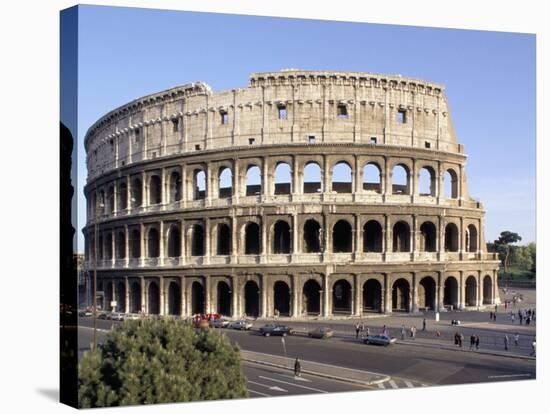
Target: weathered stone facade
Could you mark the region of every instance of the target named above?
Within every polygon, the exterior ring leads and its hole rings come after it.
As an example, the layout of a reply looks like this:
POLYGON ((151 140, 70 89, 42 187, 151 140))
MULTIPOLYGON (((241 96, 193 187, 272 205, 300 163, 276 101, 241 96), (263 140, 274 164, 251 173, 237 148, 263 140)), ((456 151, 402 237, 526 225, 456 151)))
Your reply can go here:
POLYGON ((202 82, 180 86, 135 100, 105 115, 89 129, 85 141, 89 177, 85 190, 89 223, 84 229, 88 267, 92 268, 96 243, 99 274, 107 302, 115 298, 119 311, 187 315, 214 312, 231 315, 271 316, 278 314, 294 317, 348 315, 359 316, 367 312, 414 312, 421 308, 442 310, 447 306, 466 308, 498 303, 497 258, 485 250, 483 206, 468 195, 464 168, 466 157, 456 139, 443 86, 402 77, 355 73, 284 70, 280 72, 252 74, 249 87, 214 93, 202 82), (395 183, 395 169, 402 169, 406 181, 395 183), (427 177, 428 189, 421 188, 421 173, 427 177))

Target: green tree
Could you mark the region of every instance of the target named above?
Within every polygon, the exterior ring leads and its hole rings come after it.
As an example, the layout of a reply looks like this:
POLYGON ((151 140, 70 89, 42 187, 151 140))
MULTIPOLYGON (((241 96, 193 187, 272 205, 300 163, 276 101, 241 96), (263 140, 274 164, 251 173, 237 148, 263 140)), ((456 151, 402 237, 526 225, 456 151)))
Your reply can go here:
POLYGON ((526 250, 529 255, 530 255, 532 264, 530 270, 534 273, 536 273, 536 244, 533 242, 526 244, 526 250))
POLYGON ((508 271, 509 259, 511 247, 510 245, 517 242, 521 241, 521 237, 516 233, 508 231, 503 231, 498 239, 493 242, 497 250, 503 264, 505 273, 508 271))
POLYGON ((175 320, 145 320, 141 321, 127 321, 108 334, 104 345, 100 348, 85 353, 79 365, 79 403, 82 408, 208 400, 239 398, 247 397, 246 379, 242 371, 239 351, 237 346, 232 344, 226 336, 207 329, 197 331, 189 325, 175 320))

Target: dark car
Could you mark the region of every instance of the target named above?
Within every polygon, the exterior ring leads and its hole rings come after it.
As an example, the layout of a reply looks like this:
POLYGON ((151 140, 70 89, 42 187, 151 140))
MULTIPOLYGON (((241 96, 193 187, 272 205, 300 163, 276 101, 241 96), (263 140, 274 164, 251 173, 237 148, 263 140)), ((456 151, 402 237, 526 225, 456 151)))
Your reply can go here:
POLYGON ((370 344, 387 346, 396 342, 396 338, 385 335, 380 334, 378 335, 370 335, 365 338, 364 341, 365 344, 370 344))
POLYGON ((319 327, 315 329, 307 333, 310 338, 312 338, 326 339, 332 337, 334 333, 333 330, 327 327, 319 327))
POLYGON ((266 324, 259 329, 260 334, 261 334, 267 337, 270 336, 277 336, 275 335, 282 336, 286 336, 292 334, 292 330, 288 327, 283 325, 275 324, 266 324))

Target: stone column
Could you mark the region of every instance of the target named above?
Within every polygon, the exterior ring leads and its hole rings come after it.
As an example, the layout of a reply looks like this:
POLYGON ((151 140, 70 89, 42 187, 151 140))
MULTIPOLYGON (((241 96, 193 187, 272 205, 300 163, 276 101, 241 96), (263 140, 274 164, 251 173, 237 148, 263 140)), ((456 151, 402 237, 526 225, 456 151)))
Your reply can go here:
POLYGON ((125 225, 124 227, 125 247, 124 255, 125 263, 125 267, 128 267, 129 263, 129 256, 130 258, 129 251, 129 234, 128 225, 125 225))
POLYGON ((392 277, 391 273, 385 273, 384 276, 384 286, 383 290, 384 304, 384 313, 391 314, 392 312, 392 292, 391 277, 392 277))
POLYGON ((132 204, 131 180, 130 175, 126 175, 126 210, 129 211, 132 209, 132 204))
POLYGON ((299 194, 300 194, 299 175, 298 160, 296 156, 293 156, 292 161, 292 184, 291 193, 293 197, 299 194))
POLYGON ((299 253, 298 246, 299 242, 298 235, 299 237, 298 224, 298 217, 297 213, 293 213, 292 216, 292 253, 295 255, 299 253))
POLYGON ((363 308, 362 303, 362 290, 360 284, 360 275, 356 274, 355 276, 354 274, 355 295, 354 304, 354 315, 357 316, 362 316, 362 312, 363 308))
POLYGON ((411 247, 412 254, 410 259, 414 261, 417 256, 418 258, 418 249, 419 245, 418 236, 419 232, 417 226, 418 228, 418 224, 417 215, 413 213, 412 218, 412 229, 411 236, 412 240, 411 247))
POLYGON ((112 203, 112 211, 114 216, 116 216, 118 212, 118 196, 117 198, 118 192, 118 182, 115 180, 113 184, 113 195, 112 200, 108 201, 111 203, 112 203))
POLYGON ((322 305, 322 311, 323 317, 329 317, 332 313, 330 309, 330 297, 329 280, 329 276, 330 275, 326 274, 323 277, 323 289, 321 293, 322 305))
MULTIPOLYGON (((167 204, 168 197, 167 196, 168 190, 167 192, 168 182, 169 181, 166 177, 166 169, 164 166, 161 170, 161 178, 160 176, 161 182, 160 190, 161 192, 161 205, 164 205, 163 206, 167 204)), ((172 201, 174 200, 169 200, 172 201)))
POLYGON ((115 252, 116 244, 115 242, 116 238, 116 233, 114 229, 111 229, 111 233, 110 231, 111 237, 111 263, 112 267, 115 267, 116 257, 116 250, 115 252))
POLYGON ((384 214, 385 228, 385 236, 383 240, 384 240, 384 250, 383 248, 385 260, 387 260, 387 254, 391 254, 393 246, 392 239, 392 232, 390 220, 388 214, 384 214))
POLYGON ((261 253, 262 261, 266 262, 265 261, 267 258, 267 252, 268 254, 267 247, 267 224, 265 220, 265 216, 263 215, 262 214, 261 225, 261 253))
POLYGON ((181 199, 180 203, 183 208, 185 208, 187 204, 187 202, 189 195, 188 196, 187 171, 186 164, 182 164, 181 167, 181 199))
POLYGON ((206 206, 210 206, 214 197, 213 195, 214 185, 214 180, 211 163, 209 162, 208 161, 206 168, 206 178, 205 183, 206 187, 205 194, 205 204, 206 206))
POLYGON ((146 305, 146 298, 145 283, 145 279, 142 275, 140 278, 141 302, 141 311, 142 313, 146 313, 147 308, 146 305))
POLYGON ((239 202, 239 198, 241 194, 241 181, 239 163, 237 158, 233 159, 233 178, 232 199, 232 203, 236 204, 239 202))
POLYGON ((231 260, 234 264, 237 260, 237 256, 239 255, 238 247, 238 225, 237 218, 234 211, 231 217, 231 256, 232 256, 231 260))
POLYGON ((165 246, 164 240, 165 236, 164 227, 164 222, 161 220, 159 224, 159 252, 158 263, 161 267, 164 263, 165 251, 164 244, 165 246))
POLYGON ((166 304, 165 298, 165 294, 164 277, 160 276, 162 277, 159 277, 159 314, 162 316, 166 314, 165 307, 165 302, 166 304))
POLYGON ((329 219, 326 214, 323 214, 323 221, 324 241, 323 252, 325 257, 332 252, 331 245, 331 231, 329 219))
POLYGON ((124 304, 125 312, 126 314, 130 313, 129 296, 130 298, 129 289, 130 291, 129 280, 127 276, 124 277, 125 287, 125 306, 124 304))
POLYGON ((210 276, 205 276, 204 280, 205 294, 205 313, 212 313, 212 311, 211 306, 212 308, 211 299, 211 283, 210 276))
POLYGON ((180 276, 180 290, 181 294, 180 305, 180 314, 183 318, 184 317, 188 316, 188 313, 186 311, 187 300, 186 299, 186 291, 185 278, 184 276, 180 276))
POLYGON ((330 170, 329 157, 325 155, 323 158, 324 165, 323 170, 323 186, 322 190, 325 194, 333 190, 332 189, 330 185, 330 170))
POLYGON ((353 252, 354 250, 354 258, 357 259, 359 255, 360 255, 362 251, 361 247, 362 231, 360 224, 360 215, 358 214, 354 214, 354 230, 355 234, 354 247, 353 252))
POLYGON ((139 266, 144 266, 146 254, 145 253, 145 225, 142 223, 140 223, 140 251, 139 266))
POLYGON ((232 318, 238 318, 241 314, 239 309, 238 302, 238 281, 237 276, 232 276, 231 294, 232 304, 231 310, 232 312, 232 318))
POLYGON ((438 217, 438 231, 437 246, 437 250, 438 254, 437 255, 439 261, 444 260, 444 245, 445 247, 444 238, 444 227, 443 218, 440 214, 438 217))
POLYGON ((292 308, 291 317, 296 318, 300 317, 301 311, 301 305, 300 301, 301 291, 298 286, 299 284, 299 276, 295 274, 292 277, 292 290, 291 294, 292 302, 292 308))
POLYGON ((261 304, 260 317, 265 318, 267 315, 267 289, 266 276, 262 274, 261 283, 261 288, 260 286, 261 292, 261 304))
POLYGON ((482 272, 478 271, 477 278, 477 285, 476 302, 476 306, 479 307, 483 305, 483 298, 482 279, 481 273, 482 272))
POLYGON ((204 226, 205 228, 204 233, 205 249, 204 264, 206 264, 210 263, 211 255, 211 241, 210 232, 211 234, 210 227, 210 218, 206 217, 204 221, 204 226))
POLYGON ((273 192, 271 188, 271 181, 269 176, 268 165, 268 158, 263 156, 262 161, 262 192, 264 197, 269 196, 273 194, 273 192))
POLYGON ((356 195, 362 193, 362 182, 361 177, 362 173, 358 156, 355 156, 355 163, 354 170, 355 173, 353 178, 355 186, 354 187, 354 191, 356 195))
POLYGON ((436 272, 438 273, 436 289, 436 299, 435 310, 436 312, 440 312, 443 310, 444 306, 443 299, 444 301, 444 289, 443 276, 444 278, 443 272, 436 272))
POLYGON ((464 272, 460 270, 459 275, 459 309, 464 309, 465 307, 465 287, 464 272))
POLYGON ((410 302, 410 312, 414 313, 418 312, 418 280, 416 272, 413 272, 412 275, 411 304, 410 302))

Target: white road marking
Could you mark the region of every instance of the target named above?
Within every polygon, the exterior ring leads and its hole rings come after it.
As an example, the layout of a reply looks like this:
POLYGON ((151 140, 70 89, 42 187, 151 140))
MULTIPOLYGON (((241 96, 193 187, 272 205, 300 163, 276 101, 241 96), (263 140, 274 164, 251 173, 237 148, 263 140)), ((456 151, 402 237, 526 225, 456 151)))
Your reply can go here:
POLYGON ((273 391, 284 392, 288 392, 288 391, 282 388, 276 386, 272 386, 248 380, 247 382, 248 382, 255 385, 267 388, 273 391))
POLYGON ((267 394, 260 392, 249 389, 247 390, 251 393, 260 395, 266 397, 271 397, 272 395, 267 394))
POLYGON ((407 387, 412 388, 414 388, 414 385, 409 381, 404 380, 404 384, 405 383, 407 387))
MULTIPOLYGON (((87 329, 93 330, 95 328, 86 326, 79 325, 78 328, 87 329)), ((110 330, 98 328, 97 327, 96 331, 101 332, 110 332, 110 330)))
POLYGON ((528 373, 524 374, 517 374, 501 375, 497 375, 489 376, 487 377, 491 379, 496 378, 504 378, 523 377, 529 377, 532 375, 528 373))
POLYGON ((295 387, 302 388, 310 390, 321 393, 328 393, 328 391, 326 391, 318 389, 312 387, 308 387, 301 385, 271 378, 261 376, 258 377, 264 379, 271 381, 287 384, 295 387))
POLYGON ((398 387, 396 383, 394 382, 396 381, 391 380, 389 381, 388 381, 390 385, 393 389, 398 389, 398 387))

